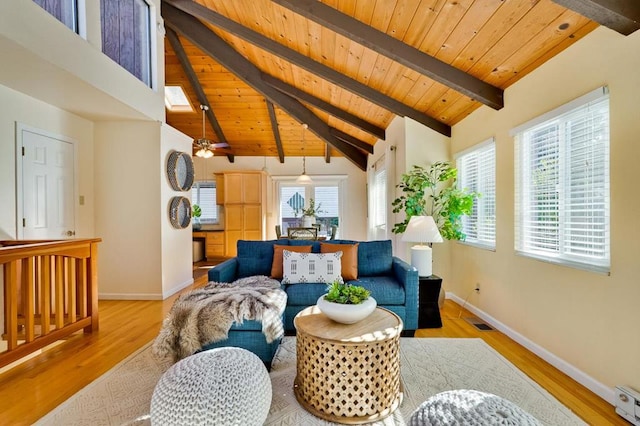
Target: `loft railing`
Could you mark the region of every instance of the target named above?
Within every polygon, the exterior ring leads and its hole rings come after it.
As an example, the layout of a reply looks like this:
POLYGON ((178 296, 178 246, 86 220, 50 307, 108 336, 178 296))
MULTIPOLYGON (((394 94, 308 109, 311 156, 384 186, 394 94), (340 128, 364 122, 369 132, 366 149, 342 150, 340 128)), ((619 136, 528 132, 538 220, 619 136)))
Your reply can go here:
POLYGON ((55 241, 0 241, 0 267, 4 290, 3 297, 3 331, 0 352, 0 367, 4 366, 82 329, 87 333, 98 330, 98 300, 97 271, 98 255, 97 246, 101 239, 78 239, 55 241))

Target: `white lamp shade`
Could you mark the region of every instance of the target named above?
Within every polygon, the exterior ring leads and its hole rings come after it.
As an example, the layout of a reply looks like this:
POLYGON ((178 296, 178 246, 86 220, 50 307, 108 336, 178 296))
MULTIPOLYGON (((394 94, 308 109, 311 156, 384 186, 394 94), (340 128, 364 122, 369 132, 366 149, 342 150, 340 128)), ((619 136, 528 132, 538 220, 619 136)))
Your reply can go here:
POLYGON ((406 242, 429 243, 439 243, 444 241, 432 216, 412 216, 402 237, 401 241, 406 242))
POLYGON ((214 154, 211 150, 203 148, 202 148, 198 150, 195 155, 201 158, 210 158, 214 156, 214 154))
POLYGON ((305 173, 303 173, 296 179, 296 183, 300 185, 309 185, 313 184, 313 182, 311 178, 305 173))

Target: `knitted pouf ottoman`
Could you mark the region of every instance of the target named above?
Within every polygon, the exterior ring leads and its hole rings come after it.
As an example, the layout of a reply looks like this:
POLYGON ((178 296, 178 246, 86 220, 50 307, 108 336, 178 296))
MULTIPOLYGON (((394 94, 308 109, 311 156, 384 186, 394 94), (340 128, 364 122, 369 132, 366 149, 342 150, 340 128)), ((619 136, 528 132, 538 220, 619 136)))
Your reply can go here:
POLYGON ((154 390, 152 397, 150 415, 152 425, 262 425, 266 419, 269 411, 272 395, 271 381, 265 366, 258 356, 244 349, 233 347, 224 347, 201 352, 183 359, 172 366, 162 375, 154 390))
POLYGON ((415 426, 438 425, 436 426, 456 425, 475 426, 496 425, 531 426, 540 424, 537 419, 513 403, 499 396, 473 390, 454 390, 440 393, 428 399, 415 410, 410 419, 409 426, 415 426))

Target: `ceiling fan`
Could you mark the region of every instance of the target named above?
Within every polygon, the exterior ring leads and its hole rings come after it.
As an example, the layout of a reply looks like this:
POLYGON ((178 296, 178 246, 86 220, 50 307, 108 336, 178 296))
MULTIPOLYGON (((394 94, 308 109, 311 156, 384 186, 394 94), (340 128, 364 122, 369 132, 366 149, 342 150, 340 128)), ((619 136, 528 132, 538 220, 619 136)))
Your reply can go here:
POLYGON ((203 134, 202 138, 196 139, 194 140, 194 144, 198 149, 195 154, 197 156, 203 158, 210 158, 214 156, 213 150, 220 150, 226 148, 230 148, 229 144, 224 142, 217 143, 210 139, 206 138, 205 127, 205 115, 209 107, 205 105, 200 105, 202 112, 202 126, 203 134))

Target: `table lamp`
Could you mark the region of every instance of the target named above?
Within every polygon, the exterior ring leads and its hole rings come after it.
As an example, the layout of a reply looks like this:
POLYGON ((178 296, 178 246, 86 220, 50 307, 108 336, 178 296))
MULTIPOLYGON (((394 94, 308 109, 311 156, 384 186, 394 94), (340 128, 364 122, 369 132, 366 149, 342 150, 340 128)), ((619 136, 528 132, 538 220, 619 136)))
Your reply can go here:
POLYGON ((415 242, 419 243, 411 247, 411 265, 417 268, 419 276, 424 277, 432 275, 432 248, 426 243, 443 242, 442 237, 432 216, 412 216, 401 239, 404 242, 415 242))

